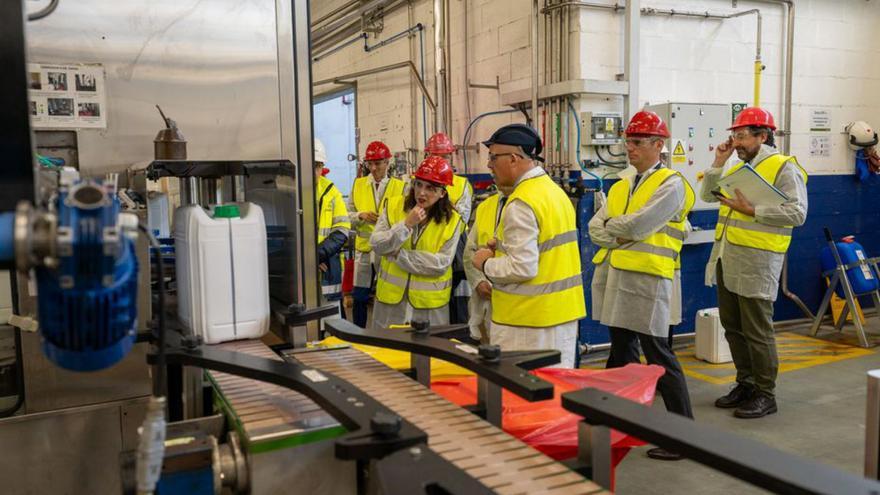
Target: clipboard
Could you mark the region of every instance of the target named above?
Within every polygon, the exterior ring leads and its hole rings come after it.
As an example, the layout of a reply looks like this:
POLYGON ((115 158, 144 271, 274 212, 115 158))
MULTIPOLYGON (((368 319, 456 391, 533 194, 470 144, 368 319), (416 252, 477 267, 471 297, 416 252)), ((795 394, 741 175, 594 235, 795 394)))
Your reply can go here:
POLYGON ((718 183, 725 194, 729 197, 735 197, 735 190, 739 189, 749 202, 755 205, 773 206, 777 206, 782 204, 788 200, 788 196, 768 182, 762 177, 749 165, 744 165, 734 172, 727 176, 719 179, 718 183))

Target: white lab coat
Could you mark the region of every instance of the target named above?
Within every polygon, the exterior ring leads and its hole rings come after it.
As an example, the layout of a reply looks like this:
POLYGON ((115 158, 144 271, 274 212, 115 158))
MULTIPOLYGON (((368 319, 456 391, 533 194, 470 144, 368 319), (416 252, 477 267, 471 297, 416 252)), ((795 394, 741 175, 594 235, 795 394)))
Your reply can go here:
MULTIPOLYGON (((370 240, 373 251, 377 257, 394 256, 397 264, 410 273, 428 276, 441 276, 452 263, 461 229, 461 225, 454 236, 443 245, 438 253, 432 253, 425 251, 401 249, 402 246, 414 232, 401 221, 393 225, 389 224, 387 212, 382 212, 370 240)), ((372 322, 373 328, 382 328, 394 324, 403 324, 416 320, 428 320, 432 326, 449 324, 448 302, 439 308, 431 309, 415 309, 409 303, 407 287, 400 304, 386 304, 376 300, 374 304, 372 322)))
MULTIPOLYGON (((538 259, 538 240, 539 227, 533 210, 523 202, 515 199, 507 203, 503 211, 504 237, 504 248, 508 256, 488 259, 484 266, 484 274, 491 283, 517 283, 531 279, 537 271, 538 259)), ((522 327, 499 324, 492 320, 490 327, 490 340, 492 344, 497 344, 505 351, 555 349, 561 352, 561 361, 558 367, 573 368, 577 348, 578 321, 574 320, 556 326, 540 328, 522 327)), ((524 180, 539 176, 546 173, 542 168, 536 167, 518 179, 513 189, 524 180)))

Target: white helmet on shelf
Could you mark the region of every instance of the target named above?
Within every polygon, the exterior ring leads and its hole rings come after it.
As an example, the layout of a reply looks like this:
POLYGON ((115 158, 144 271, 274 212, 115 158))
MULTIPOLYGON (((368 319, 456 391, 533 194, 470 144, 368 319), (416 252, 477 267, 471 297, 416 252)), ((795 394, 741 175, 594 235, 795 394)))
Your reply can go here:
POLYGON ((874 145, 878 144, 878 134, 867 122, 861 121, 854 121, 846 126, 845 130, 849 136, 848 143, 851 149, 856 150, 874 146, 874 145))

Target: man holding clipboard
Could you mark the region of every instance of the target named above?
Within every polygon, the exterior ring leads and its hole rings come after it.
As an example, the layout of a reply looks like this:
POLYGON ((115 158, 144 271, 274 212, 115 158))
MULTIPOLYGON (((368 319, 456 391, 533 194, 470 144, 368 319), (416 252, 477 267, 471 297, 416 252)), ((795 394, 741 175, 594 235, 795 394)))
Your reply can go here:
MULTIPOLYGON (((713 248, 706 271, 706 283, 710 286, 717 282, 720 317, 737 371, 737 386, 714 403, 718 408, 735 408, 734 415, 740 418, 757 418, 777 412, 775 390, 778 362, 773 325, 773 303, 777 297, 779 278, 785 254, 790 243, 793 228, 805 222, 808 207, 806 186, 807 174, 794 157, 782 155, 776 150, 773 133, 776 128, 772 115, 764 109, 752 106, 739 114, 730 130, 732 134, 727 141, 716 146, 714 163, 705 173, 700 195, 704 201, 721 203, 713 248), (746 175, 752 171, 740 169, 748 165, 766 184, 752 189, 754 198, 749 198, 739 187, 730 192, 719 185, 737 183, 729 179, 738 171, 746 175), (740 161, 725 171, 724 166, 735 150, 740 161)), ((747 181, 754 186, 756 177, 746 177, 747 181)))

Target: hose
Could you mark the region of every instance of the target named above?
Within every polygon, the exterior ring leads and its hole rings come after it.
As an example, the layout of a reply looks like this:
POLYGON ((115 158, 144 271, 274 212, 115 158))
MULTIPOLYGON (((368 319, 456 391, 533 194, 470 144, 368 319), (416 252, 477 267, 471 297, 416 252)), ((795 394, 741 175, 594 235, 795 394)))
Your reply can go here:
POLYGON ((599 186, 599 191, 603 190, 604 181, 602 177, 600 177, 587 169, 584 164, 581 158, 581 131, 576 111, 571 101, 568 101, 568 107, 571 117, 574 121, 576 131, 576 157, 578 164, 582 171, 598 180, 599 186))
POLYGON ((50 4, 46 6, 46 7, 39 11, 28 14, 27 19, 29 21, 33 21, 45 18, 55 11, 58 5, 59 0, 51 0, 50 4))
MULTIPOLYGON (((513 109, 501 110, 483 113, 475 117, 468 125, 464 134, 462 147, 466 147, 468 143, 470 132, 474 124, 482 118, 493 115, 504 114, 516 112, 520 112, 520 109, 515 108, 513 109)), ((464 170, 467 174, 469 170, 468 168, 467 151, 465 150, 463 156, 464 170)))
POLYGON ((603 165, 618 169, 625 169, 627 165, 627 161, 624 160, 622 161, 609 160, 602 156, 601 149, 600 147, 596 147, 596 152, 599 159, 603 164, 603 165), (624 165, 622 166, 614 166, 616 165, 624 165))

